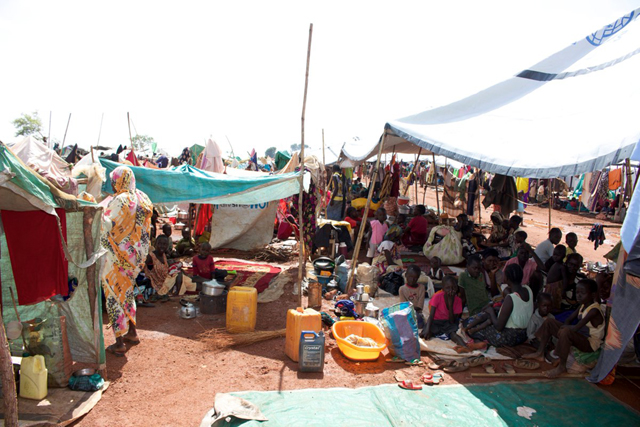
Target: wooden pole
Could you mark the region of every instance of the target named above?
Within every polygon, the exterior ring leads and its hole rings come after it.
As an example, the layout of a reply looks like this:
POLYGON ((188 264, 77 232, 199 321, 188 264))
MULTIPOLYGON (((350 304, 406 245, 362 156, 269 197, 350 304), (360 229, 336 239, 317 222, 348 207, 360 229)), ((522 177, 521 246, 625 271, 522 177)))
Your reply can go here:
MULTIPOLYGON (((368 196, 363 213, 362 222, 360 226, 356 242, 352 258, 351 272, 350 273, 346 290, 347 296, 353 287, 353 278, 354 278, 358 260, 359 253, 364 235, 365 225, 365 221, 367 221, 368 214, 374 190, 374 185, 370 185, 369 188, 368 196)), ((377 177, 379 170, 382 153, 386 138, 386 132, 385 132, 379 147, 375 169, 373 176, 377 177)))
POLYGON ((481 200, 480 202, 481 194, 481 185, 480 174, 483 172, 480 170, 478 170, 476 175, 478 190, 477 188, 478 196, 477 194, 478 214, 478 224, 481 225, 481 200))
MULTIPOLYGON (((324 180, 323 184, 326 192, 326 178, 324 178, 326 174, 326 168, 325 149, 324 129, 322 129, 322 144, 323 166, 323 170, 325 173, 321 174, 324 180)), ((325 220, 327 217, 327 206, 325 205, 323 210, 325 220)), ((326 194, 324 197, 323 203, 323 205, 326 200, 326 194)))
POLYGON ((97 143, 96 145, 98 146, 100 141, 101 133, 101 131, 103 123, 104 113, 102 113, 100 126, 99 131, 99 133, 97 143))
POLYGON ((53 147, 51 139, 51 127, 52 115, 52 111, 50 110, 49 124, 47 141, 47 145, 51 148, 53 147))
POLYGON ((625 163, 627 168, 626 176, 625 195, 624 200, 631 200, 631 196, 633 191, 632 182, 631 166, 629 157, 627 158, 625 163))
POLYGON ((440 215, 440 211, 439 194, 438 185, 437 168, 435 159, 435 155, 436 154, 432 153, 432 158, 434 170, 434 176, 436 195, 437 209, 438 213, 437 211, 438 216, 440 215))
POLYGON ((300 151, 301 160, 299 182, 300 187, 298 211, 299 211, 299 258, 298 281, 298 306, 302 308, 302 282, 303 272, 306 268, 306 261, 304 239, 303 212, 303 191, 304 193, 303 179, 305 167, 304 150, 305 143, 304 136, 304 130, 308 82, 310 58, 313 25, 311 22, 309 29, 308 48, 307 55, 304 92, 301 120, 301 153, 300 151))
POLYGON ((548 203, 549 207, 548 212, 548 228, 550 231, 552 227, 551 223, 552 219, 551 220, 552 212, 552 207, 553 199, 552 201, 553 195, 552 188, 552 179, 549 179, 548 184, 548 203))
POLYGON ((132 139, 131 129, 130 116, 129 112, 127 112, 128 128, 130 138, 131 148, 132 152, 134 149, 132 139))
POLYGON ((4 321, 0 314, 0 367, 2 382, 2 389, 4 408, 4 426, 16 427, 19 425, 18 418, 18 407, 15 380, 11 355, 4 325, 4 321))
POLYGON ((413 170, 414 176, 414 177, 416 204, 420 203, 419 202, 418 184, 419 176, 417 172, 419 156, 421 155, 422 147, 420 147, 418 155, 416 157, 413 170))
POLYGON ((68 129, 71 117, 71 113, 70 112, 69 116, 65 131, 62 144, 61 147, 61 151, 64 146, 66 139, 68 129))

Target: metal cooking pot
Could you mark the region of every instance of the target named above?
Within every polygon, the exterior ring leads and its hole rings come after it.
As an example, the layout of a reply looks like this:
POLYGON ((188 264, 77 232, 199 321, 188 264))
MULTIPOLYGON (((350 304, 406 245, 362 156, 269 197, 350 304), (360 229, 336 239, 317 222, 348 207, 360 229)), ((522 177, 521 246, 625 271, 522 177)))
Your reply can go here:
POLYGON ((379 316, 380 309, 378 307, 372 306, 366 306, 365 309, 365 316, 370 317, 376 318, 376 320, 379 316))
POLYGON ((328 275, 334 274, 335 262, 331 258, 325 257, 320 257, 313 261, 314 270, 317 275, 321 275, 322 271, 330 273, 328 275))
POLYGON ((202 283, 202 294, 209 296, 221 296, 225 289, 225 285, 220 284, 214 279, 202 283))
POLYGON ((184 319, 188 319, 195 318, 197 315, 195 306, 190 302, 189 302, 182 300, 180 302, 182 306, 180 309, 180 316, 184 319))

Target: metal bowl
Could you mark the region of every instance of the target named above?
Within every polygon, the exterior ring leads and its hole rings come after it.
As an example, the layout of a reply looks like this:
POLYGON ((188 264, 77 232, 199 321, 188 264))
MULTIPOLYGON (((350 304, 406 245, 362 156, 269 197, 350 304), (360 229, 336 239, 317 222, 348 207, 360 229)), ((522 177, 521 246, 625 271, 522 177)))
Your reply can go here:
POLYGON ((96 370, 91 368, 84 368, 73 373, 73 376, 77 377, 84 376, 90 376, 95 374, 96 372, 96 370))

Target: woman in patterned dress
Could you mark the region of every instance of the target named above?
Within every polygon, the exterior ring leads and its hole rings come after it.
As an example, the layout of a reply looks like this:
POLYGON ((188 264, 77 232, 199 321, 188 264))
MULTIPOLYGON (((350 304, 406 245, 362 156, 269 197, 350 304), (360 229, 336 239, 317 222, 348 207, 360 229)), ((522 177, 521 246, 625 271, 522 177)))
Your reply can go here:
POLYGON ((150 242, 149 233, 153 206, 147 195, 136 189, 135 178, 131 169, 125 166, 119 166, 110 175, 114 196, 109 203, 104 215, 101 245, 107 250, 102 271, 101 279, 106 299, 106 306, 109 319, 116 337, 116 343, 106 348, 110 352, 121 357, 126 351, 125 341, 134 344, 140 343, 135 329, 136 317, 136 308, 133 290, 135 280, 142 268, 148 252, 150 242))

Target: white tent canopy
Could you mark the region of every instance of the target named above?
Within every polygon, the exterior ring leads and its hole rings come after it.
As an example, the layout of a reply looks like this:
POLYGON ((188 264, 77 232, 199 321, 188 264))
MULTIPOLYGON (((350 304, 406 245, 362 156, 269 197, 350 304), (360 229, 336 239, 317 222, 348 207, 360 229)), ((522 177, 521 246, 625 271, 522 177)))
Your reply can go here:
POLYGON ((542 178, 576 175, 601 169, 629 157, 640 138, 640 54, 640 9, 632 12, 511 78, 457 102, 387 123, 385 148, 399 146, 408 141, 427 150, 484 170, 511 176, 542 178))
MULTIPOLYGON (((431 151, 423 147, 418 146, 407 139, 397 136, 392 130, 385 130, 386 138, 382 154, 390 154, 394 153, 401 154, 416 154, 421 153, 421 155, 431 154, 431 151)), ((362 143, 351 142, 344 145, 341 153, 343 158, 347 159, 355 163, 361 163, 377 155, 381 139, 373 147, 362 143)))

